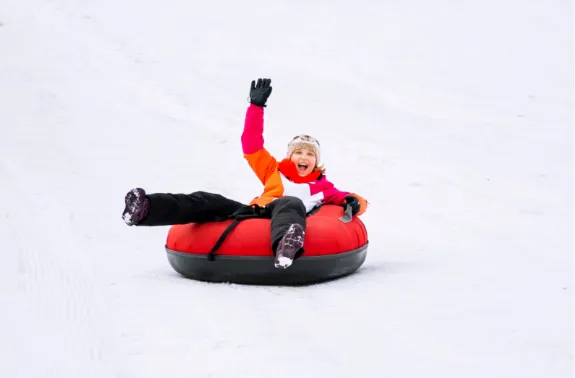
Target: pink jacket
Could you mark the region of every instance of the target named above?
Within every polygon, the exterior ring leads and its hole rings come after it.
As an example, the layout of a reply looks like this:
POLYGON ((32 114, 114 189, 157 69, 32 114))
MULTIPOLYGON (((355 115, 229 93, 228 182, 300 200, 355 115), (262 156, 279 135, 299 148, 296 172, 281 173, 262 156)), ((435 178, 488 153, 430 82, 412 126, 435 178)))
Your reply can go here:
POLYGON ((264 124, 263 117, 265 108, 250 104, 246 114, 244 129, 241 139, 244 156, 264 186, 264 191, 260 196, 253 199, 249 204, 257 204, 263 206, 282 196, 294 196, 300 198, 304 204, 307 212, 322 204, 342 204, 346 195, 354 195, 360 202, 360 210, 359 215, 366 211, 367 201, 358 195, 353 193, 338 190, 321 172, 316 171, 305 177, 300 177, 297 173, 295 166, 288 157, 279 162, 264 148, 263 128, 264 124))

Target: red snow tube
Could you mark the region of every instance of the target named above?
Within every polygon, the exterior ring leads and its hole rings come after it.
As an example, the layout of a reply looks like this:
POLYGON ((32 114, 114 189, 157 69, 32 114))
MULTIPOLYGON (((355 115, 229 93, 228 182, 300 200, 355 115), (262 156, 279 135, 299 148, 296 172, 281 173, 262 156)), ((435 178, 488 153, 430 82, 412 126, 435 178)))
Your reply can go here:
POLYGON ((167 238, 166 248, 169 262, 176 271, 186 277, 202 281, 243 283, 248 284, 306 284, 324 281, 348 275, 356 271, 365 261, 367 251, 368 239, 367 231, 364 224, 357 216, 346 222, 341 219, 344 215, 343 208, 335 205, 325 205, 308 217, 304 245, 304 254, 300 257, 287 269, 279 269, 274 267, 271 246, 271 221, 267 219, 246 219, 240 222, 223 241, 211 262, 208 255, 220 237, 233 221, 213 222, 198 224, 175 225, 170 228, 167 238))

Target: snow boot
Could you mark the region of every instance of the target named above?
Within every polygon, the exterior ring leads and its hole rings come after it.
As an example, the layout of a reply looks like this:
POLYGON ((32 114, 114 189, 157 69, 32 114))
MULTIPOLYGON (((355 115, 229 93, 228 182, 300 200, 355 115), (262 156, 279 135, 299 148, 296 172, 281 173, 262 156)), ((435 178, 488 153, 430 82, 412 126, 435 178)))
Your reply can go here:
POLYGON ((286 233, 280 241, 276 250, 275 267, 285 269, 292 265, 294 259, 296 254, 303 246, 305 232, 300 224, 292 224, 286 233))
POLYGON ((125 223, 130 226, 136 225, 140 222, 147 216, 150 206, 150 200, 146 196, 145 190, 140 188, 136 188, 131 190, 126 194, 125 199, 125 208, 123 212, 122 217, 125 223))

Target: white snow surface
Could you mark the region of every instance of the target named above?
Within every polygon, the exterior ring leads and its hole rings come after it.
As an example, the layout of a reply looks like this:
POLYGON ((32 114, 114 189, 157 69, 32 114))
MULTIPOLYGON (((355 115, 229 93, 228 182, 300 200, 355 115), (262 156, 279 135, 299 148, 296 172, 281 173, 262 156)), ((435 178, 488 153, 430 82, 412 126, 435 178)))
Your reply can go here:
POLYGON ((573 3, 565 0, 401 1, 283 1, 85 0, 1 0, 0 17, 0 378, 299 377, 416 377, 565 378, 573 376, 573 175, 573 3), (214 191, 246 203, 261 192, 261 185, 243 158, 240 141, 250 81, 259 77, 272 77, 273 91, 266 109, 266 146, 276 156, 283 157, 289 139, 303 132, 319 139, 328 176, 340 189, 358 192, 371 202, 363 218, 369 233, 368 259, 356 274, 332 282, 305 287, 273 287, 204 283, 182 278, 168 264, 164 248, 168 227, 129 227, 121 220, 125 192, 137 186, 152 192, 214 191))

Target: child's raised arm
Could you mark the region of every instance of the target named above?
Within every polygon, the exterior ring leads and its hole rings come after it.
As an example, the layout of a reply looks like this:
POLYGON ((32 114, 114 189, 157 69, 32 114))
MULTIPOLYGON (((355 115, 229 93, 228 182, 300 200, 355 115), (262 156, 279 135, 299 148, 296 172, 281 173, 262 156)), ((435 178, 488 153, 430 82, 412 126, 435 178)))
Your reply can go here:
POLYGON ((250 91, 250 104, 247 110, 243 132, 241 138, 243 154, 250 166, 264 185, 268 178, 277 168, 277 162, 264 147, 263 129, 264 125, 264 109, 267 99, 271 93, 272 88, 270 85, 271 79, 258 79, 257 85, 252 80, 250 91))

